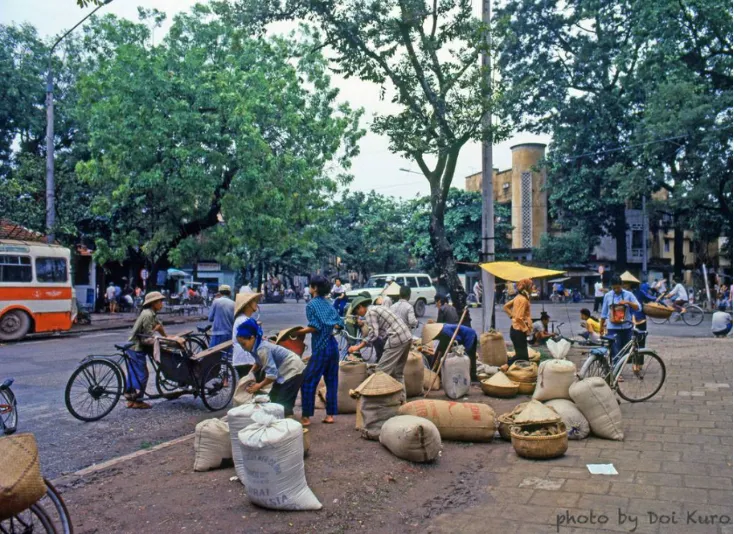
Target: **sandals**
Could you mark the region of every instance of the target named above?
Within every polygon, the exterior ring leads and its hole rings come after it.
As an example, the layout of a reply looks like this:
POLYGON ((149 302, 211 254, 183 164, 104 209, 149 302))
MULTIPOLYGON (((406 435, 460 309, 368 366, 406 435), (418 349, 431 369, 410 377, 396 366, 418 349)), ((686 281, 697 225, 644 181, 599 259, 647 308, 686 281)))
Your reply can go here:
POLYGON ((333 416, 330 421, 328 418, 324 418, 322 421, 323 424, 334 424, 335 422, 333 418, 333 416))
POLYGON ((150 409, 153 407, 149 404, 141 401, 132 401, 128 402, 127 407, 131 409, 150 409))

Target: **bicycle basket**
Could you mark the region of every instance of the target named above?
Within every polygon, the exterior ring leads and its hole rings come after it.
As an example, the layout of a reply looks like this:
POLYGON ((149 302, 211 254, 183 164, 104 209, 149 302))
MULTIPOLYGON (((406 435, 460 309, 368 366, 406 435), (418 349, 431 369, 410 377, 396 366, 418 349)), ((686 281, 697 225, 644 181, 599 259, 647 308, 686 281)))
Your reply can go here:
POLYGON ((34 434, 24 433, 0 438, 0 520, 5 520, 23 511, 42 498, 46 492, 46 487, 41 474, 38 451, 34 434))
POLYGON ((674 308, 659 304, 660 303, 644 303, 643 306, 643 312, 648 316, 653 318, 666 319, 670 317, 675 310, 674 308))

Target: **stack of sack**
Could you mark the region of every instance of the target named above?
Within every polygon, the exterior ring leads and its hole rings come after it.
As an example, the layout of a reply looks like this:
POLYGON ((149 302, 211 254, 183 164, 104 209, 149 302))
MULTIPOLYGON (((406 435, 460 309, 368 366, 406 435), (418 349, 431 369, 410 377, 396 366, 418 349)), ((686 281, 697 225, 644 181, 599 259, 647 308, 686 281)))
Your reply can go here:
POLYGON ((403 385, 392 377, 381 371, 377 372, 366 379, 356 388, 350 392, 351 397, 359 399, 357 411, 357 427, 363 438, 371 440, 378 440, 382 426, 386 421, 397 414, 403 399, 403 385))
POLYGON ((400 415, 410 415, 425 418, 432 422, 437 428, 442 439, 473 442, 491 442, 495 432, 495 412, 490 406, 479 403, 459 403, 440 400, 424 399, 407 403, 400 407, 399 411, 400 415))

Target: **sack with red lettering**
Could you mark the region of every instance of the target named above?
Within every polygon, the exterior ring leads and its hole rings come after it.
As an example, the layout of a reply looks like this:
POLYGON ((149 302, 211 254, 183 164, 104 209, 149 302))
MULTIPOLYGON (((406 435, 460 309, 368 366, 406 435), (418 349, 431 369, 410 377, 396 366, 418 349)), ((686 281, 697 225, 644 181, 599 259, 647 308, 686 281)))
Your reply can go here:
POLYGON ((399 415, 411 415, 425 418, 433 422, 438 429, 442 439, 447 440, 478 442, 491 442, 495 432, 495 412, 490 406, 478 403, 463 403, 439 400, 424 399, 410 402, 400 407, 399 415))

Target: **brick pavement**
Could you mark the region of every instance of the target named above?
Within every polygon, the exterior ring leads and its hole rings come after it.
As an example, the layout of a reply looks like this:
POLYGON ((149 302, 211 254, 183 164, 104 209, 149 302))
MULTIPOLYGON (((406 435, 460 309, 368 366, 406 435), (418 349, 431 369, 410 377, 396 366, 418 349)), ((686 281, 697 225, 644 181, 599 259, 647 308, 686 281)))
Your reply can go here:
POLYGON ((567 454, 562 458, 544 462, 519 459, 511 450, 499 457, 493 454, 492 463, 484 468, 492 474, 492 483, 477 506, 439 516, 429 528, 430 532, 486 533, 490 530, 511 533, 587 532, 591 530, 606 532, 669 533, 732 532, 732 340, 698 340, 687 338, 666 339, 651 337, 648 346, 657 350, 667 365, 667 378, 664 388, 650 401, 636 404, 622 403, 625 439, 622 443, 594 438, 570 442, 567 454), (590 475, 586 467, 588 463, 613 463, 619 476, 590 475))

